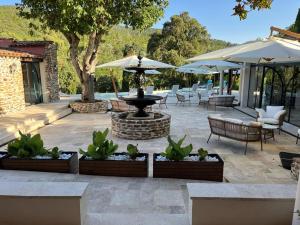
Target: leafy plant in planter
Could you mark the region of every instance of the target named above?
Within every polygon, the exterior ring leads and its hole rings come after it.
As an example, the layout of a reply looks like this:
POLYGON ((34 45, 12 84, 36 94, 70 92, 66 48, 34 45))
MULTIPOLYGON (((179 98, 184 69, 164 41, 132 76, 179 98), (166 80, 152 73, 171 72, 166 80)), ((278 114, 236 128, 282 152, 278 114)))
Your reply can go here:
POLYGON ((165 151, 166 152, 164 152, 160 154, 170 160, 175 161, 180 161, 190 154, 193 148, 192 144, 190 144, 184 147, 182 147, 182 145, 186 137, 186 134, 184 137, 180 139, 177 143, 174 140, 173 141, 169 135, 167 141, 168 139, 169 144, 165 151))
POLYGON ((134 160, 137 158, 140 153, 140 151, 138 149, 138 144, 136 145, 128 144, 127 148, 127 152, 131 159, 134 160))
POLYGON ((8 144, 7 152, 8 156, 1 159, 2 169, 19 170, 39 171, 48 172, 76 173, 77 173, 78 169, 78 161, 77 152, 63 152, 58 149, 58 147, 54 147, 53 149, 46 149, 42 140, 40 134, 33 135, 29 134, 24 134, 19 131, 20 137, 8 144), (62 156, 62 158, 59 157, 62 156))
POLYGON ((80 153, 85 156, 88 157, 89 157, 95 160, 104 160, 115 153, 118 147, 118 145, 114 144, 113 141, 109 140, 107 140, 107 136, 109 132, 109 131, 107 128, 104 132, 98 131, 94 131, 93 134, 93 143, 89 145, 87 151, 82 151, 84 150, 80 149, 80 153))
POLYGON ((40 134, 37 134, 33 136, 30 135, 32 134, 24 134, 20 131, 19 130, 20 138, 15 140, 12 142, 8 144, 8 148, 7 150, 9 155, 14 156, 18 158, 32 158, 36 156, 46 156, 46 155, 50 156, 54 159, 58 159, 59 157, 59 149, 56 147, 51 150, 46 149, 44 146, 43 140, 41 138, 40 134))
POLYGON ((199 161, 201 161, 205 160, 205 159, 208 155, 208 151, 203 149, 204 148, 200 148, 198 151, 199 161))

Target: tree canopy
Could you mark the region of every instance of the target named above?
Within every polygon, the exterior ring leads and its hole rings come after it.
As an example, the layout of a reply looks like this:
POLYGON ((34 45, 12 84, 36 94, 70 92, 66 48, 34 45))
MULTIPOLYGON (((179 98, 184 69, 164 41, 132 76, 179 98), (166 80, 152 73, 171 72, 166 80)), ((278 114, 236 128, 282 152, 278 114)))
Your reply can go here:
POLYGON ((195 19, 190 17, 186 11, 181 14, 172 16, 170 20, 164 24, 161 32, 157 32, 152 34, 149 41, 148 46, 148 52, 151 57, 176 65, 180 65, 184 60, 186 58, 192 57, 196 54, 206 52, 210 36, 205 28, 195 19))
POLYGON ((104 35, 114 26, 120 24, 131 27, 135 29, 144 29, 152 26, 159 18, 163 16, 164 8, 168 5, 168 0, 113 0, 62 0, 58 1, 48 0, 23 0, 18 5, 19 15, 27 19, 37 19, 43 28, 47 28, 55 31, 59 31, 65 36, 69 43, 70 47, 70 58, 77 74, 82 85, 82 101, 94 101, 94 80, 93 75, 97 61, 97 57, 100 45, 103 41, 104 35), (83 48, 83 53, 81 58, 80 54, 80 41, 87 36, 88 38, 87 44, 83 48))
POLYGON ((249 12, 255 10, 270 9, 272 4, 273 0, 236 0, 236 5, 233 9, 234 11, 233 15, 240 16, 238 17, 242 20, 246 19, 249 12))
POLYGON ((291 24, 290 30, 297 33, 300 33, 300 10, 299 8, 298 12, 295 22, 292 26, 291 24))

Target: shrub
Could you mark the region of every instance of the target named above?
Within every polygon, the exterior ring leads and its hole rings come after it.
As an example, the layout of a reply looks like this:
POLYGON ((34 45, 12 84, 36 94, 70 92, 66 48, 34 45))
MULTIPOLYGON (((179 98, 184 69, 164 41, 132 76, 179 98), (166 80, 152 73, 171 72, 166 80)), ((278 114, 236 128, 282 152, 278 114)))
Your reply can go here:
POLYGON ((208 151, 203 149, 204 148, 200 148, 198 151, 199 159, 201 161, 203 161, 206 157, 208 155, 208 151))
POLYGON ((183 160, 184 158, 190 154, 193 148, 192 144, 190 144, 184 147, 181 147, 186 137, 186 134, 184 137, 180 139, 176 144, 176 142, 172 140, 170 136, 168 136, 168 140, 169 144, 164 153, 161 153, 161 155, 166 157, 167 159, 177 161, 183 160))
POLYGON ((80 149, 80 153, 85 156, 88 157, 90 157, 95 160, 104 160, 115 153, 118 147, 118 145, 115 145, 112 140, 107 140, 107 136, 109 132, 109 131, 107 128, 104 132, 98 131, 94 131, 93 134, 93 143, 89 145, 87 151, 82 151, 84 150, 80 149))
POLYGON ((140 153, 140 151, 138 149, 138 145, 136 145, 128 144, 127 148, 127 152, 131 159, 135 160, 136 158, 140 153))
POLYGON ((48 155, 52 157, 53 158, 58 158, 59 156, 59 151, 57 147, 56 147, 51 150, 46 149, 44 146, 43 140, 41 138, 40 134, 37 134, 33 136, 30 135, 32 134, 24 134, 20 131, 19 130, 20 138, 17 139, 8 144, 8 148, 7 150, 9 155, 14 156, 18 158, 31 158, 37 156, 43 156, 48 155))

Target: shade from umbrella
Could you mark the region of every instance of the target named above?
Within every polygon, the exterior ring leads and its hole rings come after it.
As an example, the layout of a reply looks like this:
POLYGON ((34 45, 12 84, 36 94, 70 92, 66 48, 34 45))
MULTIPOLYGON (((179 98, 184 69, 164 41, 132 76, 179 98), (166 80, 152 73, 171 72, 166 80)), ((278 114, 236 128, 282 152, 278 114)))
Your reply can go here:
POLYGON ((149 59, 145 57, 142 58, 141 61, 139 60, 138 56, 134 55, 135 56, 131 56, 118 60, 114 61, 100 65, 99 65, 95 68, 128 68, 126 69, 134 68, 138 68, 148 70, 157 69, 159 68, 164 69, 168 69, 175 68, 175 66, 157 61, 149 59))
POLYGON ((218 72, 210 70, 209 68, 205 69, 207 68, 187 68, 179 67, 179 68, 175 70, 178 72, 188 74, 214 74, 218 73, 218 72))
MULTIPOLYGON (((162 73, 156 70, 146 70, 143 72, 147 75, 158 75, 162 73)), ((129 70, 125 69, 124 71, 132 73, 136 73, 138 71, 134 70, 129 70)))
POLYGON ((242 67, 238 64, 225 61, 219 60, 212 60, 210 61, 199 61, 189 64, 187 64, 181 67, 182 68, 201 68, 203 69, 208 68, 212 71, 216 72, 220 72, 227 69, 234 69, 242 67))
POLYGON ((300 42, 296 41, 272 36, 266 39, 247 43, 219 50, 204 54, 188 59, 188 61, 192 62, 204 60, 224 60, 236 62, 262 63, 273 63, 296 62, 300 62, 300 42))

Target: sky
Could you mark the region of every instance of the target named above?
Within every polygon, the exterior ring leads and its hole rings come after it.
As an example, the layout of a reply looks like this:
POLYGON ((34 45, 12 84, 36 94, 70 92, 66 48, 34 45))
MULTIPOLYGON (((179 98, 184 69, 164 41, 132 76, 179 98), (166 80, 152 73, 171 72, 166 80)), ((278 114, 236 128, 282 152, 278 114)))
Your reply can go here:
MULTIPOLYGON (((285 28, 294 23, 298 10, 300 7, 300 0, 274 0, 271 10, 254 11, 249 13, 248 18, 241 22, 237 16, 231 16, 233 8, 235 4, 235 0, 169 0, 169 5, 165 11, 165 16, 158 23, 153 26, 156 28, 162 28, 164 22, 168 21, 172 15, 179 14, 185 11, 189 12, 190 15, 198 20, 200 24, 206 27, 212 38, 219 39, 235 43, 241 43, 259 38, 264 38, 269 36, 270 30, 270 26, 276 26, 280 28, 285 28)), ((13 5, 19 1, 15 0, 0 0, 0 5, 13 5)))

